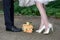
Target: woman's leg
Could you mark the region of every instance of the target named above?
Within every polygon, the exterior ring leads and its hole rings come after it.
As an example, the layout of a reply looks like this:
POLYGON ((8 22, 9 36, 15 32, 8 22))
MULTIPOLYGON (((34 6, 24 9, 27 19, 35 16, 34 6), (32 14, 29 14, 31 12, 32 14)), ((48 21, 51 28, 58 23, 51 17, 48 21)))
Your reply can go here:
POLYGON ((38 2, 36 2, 36 5, 41 15, 41 26, 39 27, 43 26, 43 23, 47 29, 48 27, 48 22, 49 24, 47 17, 46 12, 44 8, 42 3, 38 2))
POLYGON ((41 29, 44 24, 44 22, 42 18, 41 19, 41 23, 39 29, 41 29))

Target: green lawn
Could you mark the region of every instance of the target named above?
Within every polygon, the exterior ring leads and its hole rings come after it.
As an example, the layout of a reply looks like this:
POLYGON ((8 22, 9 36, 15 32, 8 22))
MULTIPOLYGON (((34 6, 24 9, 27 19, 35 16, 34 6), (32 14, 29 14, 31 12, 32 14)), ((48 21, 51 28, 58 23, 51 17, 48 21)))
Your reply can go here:
MULTIPOLYGON (((21 7, 18 5, 18 1, 17 0, 14 4, 14 8, 15 10, 14 11, 18 14, 24 15, 35 16, 39 16, 40 15, 38 10, 36 6, 35 5, 28 7, 21 7)), ((47 5, 46 6, 46 11, 48 16, 51 16, 60 17, 60 1, 54 1, 56 2, 51 2, 47 5)))

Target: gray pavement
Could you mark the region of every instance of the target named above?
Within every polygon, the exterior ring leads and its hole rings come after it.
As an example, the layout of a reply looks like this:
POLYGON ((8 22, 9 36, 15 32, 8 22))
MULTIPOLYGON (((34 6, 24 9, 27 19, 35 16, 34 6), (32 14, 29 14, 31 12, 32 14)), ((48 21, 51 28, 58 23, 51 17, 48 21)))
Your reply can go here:
MULTIPOLYGON (((45 35, 41 33, 41 34, 35 32, 35 31, 32 33, 31 34, 22 32, 13 32, 5 31, 4 20, 4 16, 2 15, 0 15, 0 40, 60 40, 60 19, 53 18, 49 17, 49 20, 52 24, 53 22, 54 32, 52 32, 48 35, 45 35)), ((16 27, 21 28, 23 23, 25 23, 27 21, 32 22, 32 23, 34 26, 35 30, 38 29, 40 22, 40 17, 38 16, 29 17, 27 16, 15 16, 15 20, 14 18, 15 22, 15 26, 18 26, 16 27)))

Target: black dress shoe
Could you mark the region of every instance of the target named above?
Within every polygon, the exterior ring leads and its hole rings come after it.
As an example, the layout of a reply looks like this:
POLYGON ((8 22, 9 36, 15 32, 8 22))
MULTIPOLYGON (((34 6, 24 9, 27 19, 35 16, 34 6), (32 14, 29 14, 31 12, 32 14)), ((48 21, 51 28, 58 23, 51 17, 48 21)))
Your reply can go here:
POLYGON ((10 28, 6 28, 6 31, 18 32, 21 32, 23 30, 20 28, 16 28, 15 26, 11 26, 13 27, 9 29, 10 28))

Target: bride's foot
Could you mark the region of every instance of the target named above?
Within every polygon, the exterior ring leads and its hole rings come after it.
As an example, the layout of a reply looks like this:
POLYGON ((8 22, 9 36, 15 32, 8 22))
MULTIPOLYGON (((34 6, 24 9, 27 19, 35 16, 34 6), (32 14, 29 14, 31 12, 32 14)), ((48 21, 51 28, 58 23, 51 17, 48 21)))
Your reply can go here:
POLYGON ((39 29, 35 31, 38 33, 40 33, 45 29, 45 25, 42 25, 44 26, 39 29))
POLYGON ((42 34, 49 34, 52 29, 53 32, 53 28, 52 24, 49 24, 47 29, 44 30, 46 31, 42 34))

